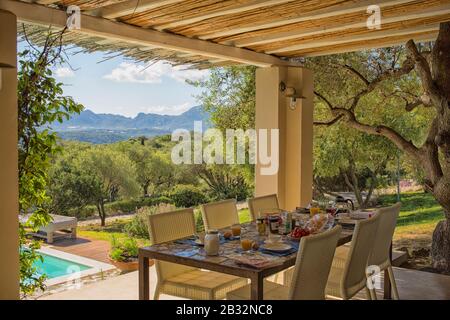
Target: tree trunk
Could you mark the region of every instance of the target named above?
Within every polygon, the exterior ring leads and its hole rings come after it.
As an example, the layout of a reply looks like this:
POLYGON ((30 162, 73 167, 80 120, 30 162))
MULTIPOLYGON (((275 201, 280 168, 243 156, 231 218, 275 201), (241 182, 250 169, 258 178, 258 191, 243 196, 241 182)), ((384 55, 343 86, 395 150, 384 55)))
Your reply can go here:
POLYGON ((105 212, 104 205, 103 201, 102 201, 96 205, 99 215, 101 221, 101 225, 103 228, 106 224, 105 225, 106 216, 105 212))
POLYGON ((355 167, 353 160, 349 160, 349 166, 347 169, 347 173, 348 171, 349 175, 344 171, 343 173, 345 182, 347 185, 353 192, 360 208, 363 207, 364 204, 360 189, 355 167))
POLYGON ((362 208, 366 208, 369 206, 370 200, 372 196, 374 190, 377 183, 375 174, 373 173, 372 172, 372 177, 368 193, 367 193, 366 197, 362 206, 362 208))
POLYGON ((430 66, 424 58, 417 54, 417 50, 412 41, 408 42, 407 46, 416 63, 416 68, 421 79, 425 93, 430 97, 436 110, 437 115, 433 122, 428 136, 423 148, 424 167, 427 173, 428 180, 427 184, 430 190, 438 202, 443 207, 445 220, 439 222, 433 234, 432 253, 433 266, 437 269, 444 272, 450 273, 450 22, 441 23, 439 34, 432 52, 432 62, 430 66))

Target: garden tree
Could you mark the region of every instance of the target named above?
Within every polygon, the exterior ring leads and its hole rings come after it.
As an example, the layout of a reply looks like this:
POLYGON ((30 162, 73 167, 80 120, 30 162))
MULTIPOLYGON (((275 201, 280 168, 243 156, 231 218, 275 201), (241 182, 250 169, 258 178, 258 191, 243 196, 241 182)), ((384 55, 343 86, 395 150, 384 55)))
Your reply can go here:
MULTIPOLYGON (((20 213, 32 213, 26 224, 19 223, 20 249, 20 286, 22 297, 31 294, 38 288, 44 288, 44 276, 39 276, 32 263, 41 256, 36 251, 39 247, 39 242, 26 240, 26 228, 35 230, 51 221, 47 208, 50 199, 46 191, 48 180, 48 170, 50 166, 50 158, 61 150, 57 143, 57 135, 49 130, 50 125, 56 121, 62 122, 74 113, 80 113, 83 107, 71 98, 63 95, 62 83, 57 83, 52 76, 52 67, 62 62, 61 54, 62 48, 62 36, 65 30, 59 32, 43 35, 43 43, 38 48, 30 44, 28 49, 18 54, 19 59, 18 76, 18 144, 19 161, 18 165, 19 187, 19 205, 20 213), (28 250, 22 250, 26 246, 28 250)), ((24 35, 26 31, 24 26, 24 35)))
MULTIPOLYGON (((210 114, 210 118, 215 128, 220 130, 225 133, 225 129, 241 129, 246 130, 255 128, 255 76, 256 68, 252 66, 229 66, 231 67, 215 68, 211 69, 208 79, 190 83, 205 90, 197 97, 204 110, 210 114)), ((239 198, 243 196, 243 190, 238 192, 230 190, 242 189, 245 185, 252 190, 254 183, 254 165, 247 163, 243 165, 225 166, 227 165, 211 166, 203 165, 195 169, 199 174, 200 178, 213 190, 213 197, 220 199, 227 194, 240 194, 239 198)))
POLYGON ((397 48, 385 50, 371 51, 357 61, 341 59, 335 63, 330 63, 327 68, 326 77, 321 77, 318 83, 325 82, 316 88, 316 94, 327 108, 331 117, 315 124, 331 126, 339 122, 364 133, 381 136, 387 138, 422 167, 426 179, 425 186, 443 208, 445 219, 438 223, 433 234, 432 255, 434 267, 442 271, 450 272, 450 63, 450 22, 441 23, 438 37, 431 49, 418 46, 411 40, 406 43, 406 52, 397 48), (428 122, 426 139, 419 139, 423 124, 422 119, 430 116, 432 120, 428 122), (345 92, 348 98, 335 98, 336 91, 345 92), (416 118, 409 127, 404 125, 407 118, 416 118), (379 100, 375 106, 366 104, 367 100, 379 100), (352 78, 353 84, 348 80, 342 81, 345 72, 347 80, 352 78), (416 84, 410 79, 417 79, 421 79, 416 84), (417 84, 421 84, 421 90, 417 90, 417 84), (379 99, 372 98, 375 94, 379 99), (396 108, 391 107, 396 102, 396 108), (386 104, 386 100, 392 103, 386 104))
POLYGON ((390 141, 382 137, 369 135, 364 133, 356 132, 352 129, 339 124, 327 128, 315 127, 314 162, 315 187, 319 189, 323 192, 326 191, 320 184, 321 178, 328 178, 339 177, 355 195, 355 197, 360 207, 364 208, 368 206, 373 192, 380 184, 389 161, 394 159, 396 154, 396 148, 390 141), (366 196, 364 199, 361 191, 366 191, 366 196))
POLYGON ((60 214, 67 215, 75 209, 76 213, 80 212, 83 207, 90 204, 90 196, 95 188, 96 180, 91 176, 87 175, 73 164, 81 152, 88 150, 92 147, 91 144, 67 141, 61 142, 62 152, 53 159, 51 167, 49 171, 49 176, 48 193, 51 198, 50 210, 55 214, 60 214))
POLYGON ((134 196, 139 192, 139 188, 136 182, 134 163, 124 154, 118 151, 112 149, 107 146, 96 146, 80 153, 78 157, 74 160, 77 172, 86 178, 89 183, 89 194, 84 195, 90 203, 96 206, 101 220, 101 226, 105 226, 106 214, 104 204, 111 199, 111 192, 117 192, 121 196, 125 198, 134 196))
POLYGON ((205 80, 190 83, 197 87, 206 89, 197 97, 206 112, 210 114, 211 120, 215 127, 222 130, 229 129, 245 129, 254 128, 255 120, 255 67, 251 67, 231 66, 222 68, 211 68, 209 77, 205 80))
POLYGON ((149 146, 145 146, 127 141, 117 145, 117 149, 123 152, 125 152, 135 165, 136 173, 136 180, 140 187, 142 194, 144 197, 170 190, 175 184, 186 184, 195 183, 197 179, 189 175, 189 170, 183 165, 177 165, 173 164, 167 152, 155 150, 149 146))

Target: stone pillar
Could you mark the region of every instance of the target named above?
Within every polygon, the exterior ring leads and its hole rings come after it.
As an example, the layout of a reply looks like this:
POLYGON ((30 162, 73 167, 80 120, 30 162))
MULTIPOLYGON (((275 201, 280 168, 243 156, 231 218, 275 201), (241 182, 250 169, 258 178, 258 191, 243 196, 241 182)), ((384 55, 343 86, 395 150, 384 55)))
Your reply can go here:
POLYGON ((17 41, 16 16, 9 12, 0 10, 0 129, 0 299, 19 299, 19 254, 18 223, 18 163, 17 140, 17 71, 16 67, 17 51, 17 41))
POLYGON ((313 149, 313 79, 311 70, 298 67, 272 67, 256 69, 256 129, 279 129, 279 171, 273 175, 262 175, 260 170, 263 165, 257 161, 255 176, 255 196, 259 196, 276 193, 278 197, 281 208, 292 210, 299 206, 305 206, 312 200, 313 166, 313 160, 312 155, 313 149), (304 98, 298 98, 294 110, 290 108, 291 98, 279 89, 281 81, 289 88, 295 88, 297 95, 304 98))

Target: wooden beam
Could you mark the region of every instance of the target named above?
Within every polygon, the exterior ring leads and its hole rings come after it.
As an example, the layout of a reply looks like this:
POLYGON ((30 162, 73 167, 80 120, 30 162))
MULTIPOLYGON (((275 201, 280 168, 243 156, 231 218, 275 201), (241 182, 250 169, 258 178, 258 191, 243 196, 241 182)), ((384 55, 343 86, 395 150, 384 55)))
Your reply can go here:
POLYGON ((292 0, 249 0, 242 3, 238 2, 236 5, 228 9, 218 9, 211 12, 205 14, 201 11, 193 17, 185 19, 179 19, 179 20, 155 26, 154 29, 158 30, 162 30, 169 29, 191 24, 207 19, 225 15, 230 14, 235 14, 246 11, 270 6, 277 5, 294 1, 292 0))
MULTIPOLYGON (((362 21, 341 25, 334 27, 321 27, 306 29, 296 29, 284 32, 260 36, 245 38, 228 43, 227 41, 222 44, 228 44, 240 47, 246 47, 282 41, 307 37, 342 31, 350 29, 361 28, 366 27, 367 16, 362 16, 362 21)), ((385 18, 381 20, 382 23, 381 28, 385 24, 424 18, 443 15, 450 13, 450 8, 449 4, 444 6, 441 6, 429 8, 424 11, 385 18)))
MULTIPOLYGON (((81 29, 76 31, 83 34, 130 43, 143 46, 147 46, 151 45, 165 49, 189 53, 195 53, 207 57, 228 60, 263 67, 278 65, 283 66, 299 66, 298 63, 283 60, 277 57, 240 48, 232 47, 201 40, 188 38, 181 36, 133 26, 101 18, 85 15, 81 15, 81 29)), ((14 13, 18 18, 19 21, 48 26, 64 27, 68 18, 64 11, 39 5, 10 0, 0 0, 0 9, 14 13)))
MULTIPOLYGON (((136 13, 140 13, 145 11, 154 9, 160 7, 177 3, 184 0, 131 0, 114 4, 97 9, 92 10, 86 12, 92 15, 106 18, 113 19, 130 14, 136 13)), ((46 1, 48 0, 41 0, 46 1)))
POLYGON ((258 23, 253 23, 250 25, 243 27, 230 28, 226 30, 215 32, 205 35, 199 37, 199 39, 206 40, 242 33, 263 29, 271 28, 289 24, 312 20, 332 17, 357 12, 366 11, 369 5, 377 5, 381 8, 396 5, 414 2, 414 0, 363 0, 365 1, 350 2, 346 4, 340 4, 342 5, 328 7, 320 10, 303 14, 299 13, 297 17, 289 19, 283 18, 274 21, 258 23))
POLYGON ((37 3, 43 5, 47 5, 59 2, 61 0, 36 0, 32 2, 37 3))
POLYGON ((344 37, 337 38, 332 40, 312 40, 305 43, 282 48, 266 52, 266 53, 270 54, 297 51, 308 49, 314 49, 322 47, 331 46, 360 41, 366 41, 378 39, 388 39, 389 37, 406 36, 410 34, 425 32, 433 32, 439 30, 439 24, 434 24, 436 25, 422 26, 407 29, 397 30, 378 31, 372 30, 368 30, 368 32, 364 34, 344 37))
POLYGON ((365 50, 381 48, 400 45, 405 44, 408 40, 412 39, 417 42, 435 41, 438 35, 438 31, 434 31, 429 33, 415 35, 415 34, 408 35, 400 37, 394 40, 390 39, 380 42, 374 44, 365 42, 365 43, 352 44, 352 43, 346 45, 345 48, 337 49, 330 48, 326 48, 322 50, 315 50, 311 52, 305 53, 293 53, 293 56, 300 57, 312 57, 344 53, 365 50))

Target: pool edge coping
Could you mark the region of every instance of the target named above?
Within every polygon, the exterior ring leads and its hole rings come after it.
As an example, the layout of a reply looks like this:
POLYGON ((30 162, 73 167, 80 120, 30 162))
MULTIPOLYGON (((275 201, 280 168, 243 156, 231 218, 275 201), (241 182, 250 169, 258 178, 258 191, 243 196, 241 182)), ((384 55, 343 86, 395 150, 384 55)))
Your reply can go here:
POLYGON ((77 273, 73 273, 49 279, 45 281, 46 286, 49 287, 62 284, 69 281, 76 279, 81 279, 85 277, 92 276, 98 274, 102 272, 108 272, 117 268, 113 265, 92 259, 76 255, 47 247, 42 247, 37 251, 41 253, 52 256, 79 264, 81 264, 90 267, 89 269, 81 271, 77 277, 77 273))

